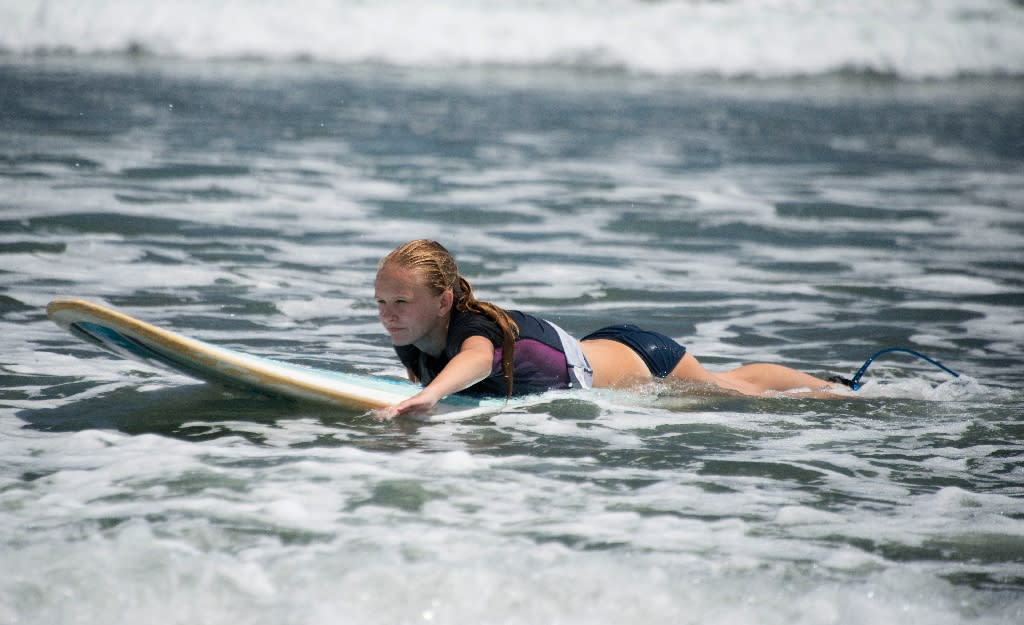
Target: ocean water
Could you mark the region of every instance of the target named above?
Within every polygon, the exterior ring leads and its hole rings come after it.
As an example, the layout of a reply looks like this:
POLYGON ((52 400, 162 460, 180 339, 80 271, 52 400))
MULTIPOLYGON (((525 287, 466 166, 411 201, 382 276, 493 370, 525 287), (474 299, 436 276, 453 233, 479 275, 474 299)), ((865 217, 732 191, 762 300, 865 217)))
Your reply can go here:
POLYGON ((308 2, 301 9, 252 0, 215 3, 0 1, 0 523, 0 623, 378 623, 1008 624, 1024 622, 1024 47, 1024 6, 1011 1, 777 2, 308 2), (393 245, 418 236, 439 239, 452 249, 481 297, 554 320, 577 336, 608 323, 630 321, 673 335, 712 369, 761 360, 848 377, 876 350, 896 344, 923 351, 961 373, 958 379, 907 355, 882 356, 850 399, 736 398, 658 384, 623 393, 552 392, 493 415, 446 423, 380 422, 364 414, 231 392, 104 355, 46 320, 45 303, 66 295, 98 301, 193 337, 279 359, 349 372, 402 375, 371 301, 375 264, 393 245))

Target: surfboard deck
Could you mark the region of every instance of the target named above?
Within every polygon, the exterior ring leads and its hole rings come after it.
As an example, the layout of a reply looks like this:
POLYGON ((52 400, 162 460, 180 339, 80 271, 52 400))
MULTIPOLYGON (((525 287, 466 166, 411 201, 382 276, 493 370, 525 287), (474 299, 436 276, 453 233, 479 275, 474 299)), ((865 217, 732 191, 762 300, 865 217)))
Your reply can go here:
MULTIPOLYGON (((347 373, 303 366, 263 357, 215 345, 155 326, 100 304, 78 299, 57 299, 47 305, 47 314, 51 320, 74 335, 113 354, 186 375, 203 381, 274 396, 334 405, 350 409, 367 411, 392 405, 413 395, 420 390, 419 386, 401 379, 347 373)), ((452 396, 440 402, 425 420, 448 420, 498 412, 506 403, 502 400, 452 396)))

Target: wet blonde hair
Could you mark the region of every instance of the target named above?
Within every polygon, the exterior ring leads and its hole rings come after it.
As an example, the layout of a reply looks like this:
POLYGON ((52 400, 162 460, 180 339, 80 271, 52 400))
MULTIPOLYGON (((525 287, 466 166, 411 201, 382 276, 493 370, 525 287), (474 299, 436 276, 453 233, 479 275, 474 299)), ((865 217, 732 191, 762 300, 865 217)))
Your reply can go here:
POLYGON ((420 239, 403 244, 384 257, 379 264, 379 270, 390 265, 414 272, 435 296, 449 289, 453 294, 453 308, 461 312, 481 314, 495 322, 503 334, 502 353, 502 368, 507 387, 507 396, 511 398, 513 386, 513 368, 515 344, 520 329, 505 310, 491 303, 477 300, 469 282, 460 274, 454 257, 446 248, 436 241, 420 239))

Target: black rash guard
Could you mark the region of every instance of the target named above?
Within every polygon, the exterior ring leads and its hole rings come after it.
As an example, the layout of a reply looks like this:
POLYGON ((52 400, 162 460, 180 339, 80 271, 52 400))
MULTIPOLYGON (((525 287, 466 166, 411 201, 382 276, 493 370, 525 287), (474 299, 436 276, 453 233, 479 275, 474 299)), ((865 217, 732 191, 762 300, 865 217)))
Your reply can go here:
MULTIPOLYGON (((515 345, 513 375, 513 395, 520 395, 570 387, 567 362, 559 335, 552 325, 542 319, 517 311, 507 311, 519 328, 519 336, 515 345)), ((434 357, 411 345, 393 346, 402 363, 426 386, 460 350, 464 341, 472 336, 484 336, 496 347, 491 374, 483 380, 460 392, 465 394, 504 397, 508 394, 502 368, 502 353, 503 335, 498 325, 487 316, 453 310, 448 332, 447 342, 443 351, 438 357, 434 357)))

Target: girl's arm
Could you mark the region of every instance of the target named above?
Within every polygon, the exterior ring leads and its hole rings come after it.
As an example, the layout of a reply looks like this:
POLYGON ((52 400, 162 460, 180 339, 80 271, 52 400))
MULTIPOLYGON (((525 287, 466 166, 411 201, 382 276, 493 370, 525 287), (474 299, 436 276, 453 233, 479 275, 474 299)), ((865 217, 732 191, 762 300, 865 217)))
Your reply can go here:
POLYGON ((427 412, 439 401, 446 396, 465 389, 488 377, 492 371, 495 349, 491 341, 482 336, 471 336, 462 343, 459 351, 444 368, 422 391, 384 411, 383 416, 388 418, 400 415, 411 415, 427 412))

